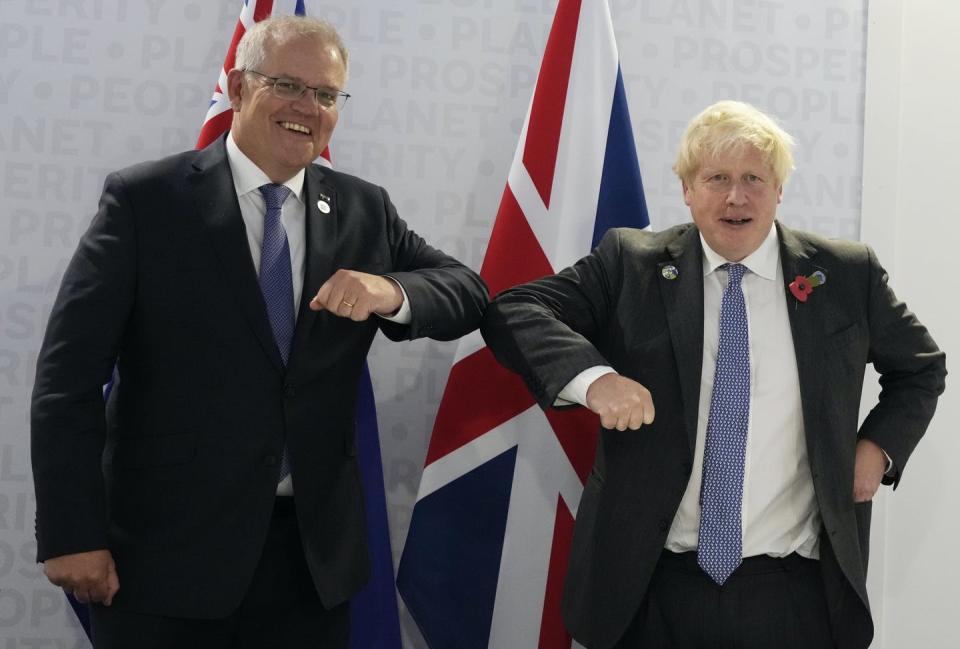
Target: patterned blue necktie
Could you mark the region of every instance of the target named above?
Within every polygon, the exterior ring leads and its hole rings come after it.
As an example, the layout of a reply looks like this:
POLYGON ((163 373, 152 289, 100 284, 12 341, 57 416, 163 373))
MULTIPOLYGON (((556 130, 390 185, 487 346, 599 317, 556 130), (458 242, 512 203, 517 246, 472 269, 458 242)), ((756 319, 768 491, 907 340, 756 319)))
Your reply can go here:
POLYGON ((750 386, 750 369, 748 323, 741 283, 746 267, 739 264, 726 264, 729 280, 722 297, 719 325, 719 340, 715 375, 706 435, 701 496, 701 513, 698 548, 698 564, 718 584, 722 585, 742 562, 742 528, 741 515, 744 475, 744 464, 749 418, 750 386))
MULTIPOLYGON (((295 323, 295 318, 290 250, 286 232, 281 221, 281 206, 292 190, 283 185, 273 184, 266 184, 258 188, 265 199, 266 207, 260 264, 259 281, 272 331, 284 365, 288 362, 295 323)), ((279 481, 290 474, 291 468, 288 454, 284 447, 279 481)))

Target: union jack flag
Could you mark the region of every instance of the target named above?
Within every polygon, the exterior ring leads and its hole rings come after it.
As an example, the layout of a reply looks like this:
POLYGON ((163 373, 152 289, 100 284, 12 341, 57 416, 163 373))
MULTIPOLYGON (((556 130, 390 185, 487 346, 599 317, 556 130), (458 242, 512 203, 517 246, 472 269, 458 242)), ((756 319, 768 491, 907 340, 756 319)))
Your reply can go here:
MULTIPOLYGON (((541 412, 519 377, 498 365, 477 332, 460 342, 435 423, 398 577, 398 589, 431 648, 568 649, 573 644, 560 618, 560 602, 574 520, 584 484, 594 458, 599 422, 587 409, 541 412)), ((586 254, 612 226, 650 227, 611 19, 607 0, 559 0, 534 92, 480 273, 494 294, 516 284, 551 274, 586 254)))

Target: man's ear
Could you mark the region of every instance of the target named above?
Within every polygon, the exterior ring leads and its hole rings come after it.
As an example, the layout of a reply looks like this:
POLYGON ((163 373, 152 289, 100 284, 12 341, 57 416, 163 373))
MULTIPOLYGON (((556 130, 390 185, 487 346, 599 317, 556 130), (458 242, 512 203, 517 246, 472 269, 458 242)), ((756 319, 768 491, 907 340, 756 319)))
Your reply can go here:
POLYGON ((681 180, 682 187, 685 205, 689 206, 691 203, 691 191, 685 180, 681 180))
POLYGON ((242 102, 242 95, 244 76, 244 71, 234 68, 229 71, 227 75, 227 92, 233 112, 239 112, 242 102))

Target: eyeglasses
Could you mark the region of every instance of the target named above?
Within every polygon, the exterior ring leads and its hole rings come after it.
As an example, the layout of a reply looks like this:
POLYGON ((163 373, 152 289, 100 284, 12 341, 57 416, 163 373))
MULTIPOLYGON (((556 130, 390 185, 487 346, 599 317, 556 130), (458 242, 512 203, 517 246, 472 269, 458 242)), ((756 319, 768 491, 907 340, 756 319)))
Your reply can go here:
POLYGON ((272 77, 248 68, 245 72, 256 75, 264 79, 270 87, 274 96, 285 100, 296 101, 303 97, 307 90, 312 91, 315 103, 324 109, 329 109, 335 106, 338 110, 342 110, 347 100, 351 95, 345 92, 333 89, 312 87, 294 79, 279 77, 272 77))

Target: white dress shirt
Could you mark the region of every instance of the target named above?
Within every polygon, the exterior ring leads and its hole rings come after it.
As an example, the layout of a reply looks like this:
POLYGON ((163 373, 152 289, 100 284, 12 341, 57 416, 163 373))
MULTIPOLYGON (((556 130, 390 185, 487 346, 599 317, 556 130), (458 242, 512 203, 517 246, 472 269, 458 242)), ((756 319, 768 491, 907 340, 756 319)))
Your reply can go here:
MULTIPOLYGON (((748 319, 751 379, 750 412, 746 450, 742 510, 743 556, 768 555, 779 557, 795 552, 810 558, 818 558, 818 535, 821 523, 810 471, 804 432, 796 358, 788 315, 776 228, 771 228, 769 235, 755 252, 740 262, 747 267, 742 283, 748 319)), ((707 245, 701 236, 703 246, 704 298, 704 345, 696 444, 692 474, 664 546, 674 552, 696 551, 700 519, 700 497, 706 429, 713 389, 719 334, 719 317, 722 294, 727 282, 727 271, 718 267, 728 262, 707 245)), ((561 399, 584 404, 589 383, 612 368, 595 367, 582 372, 561 391, 561 399)))

